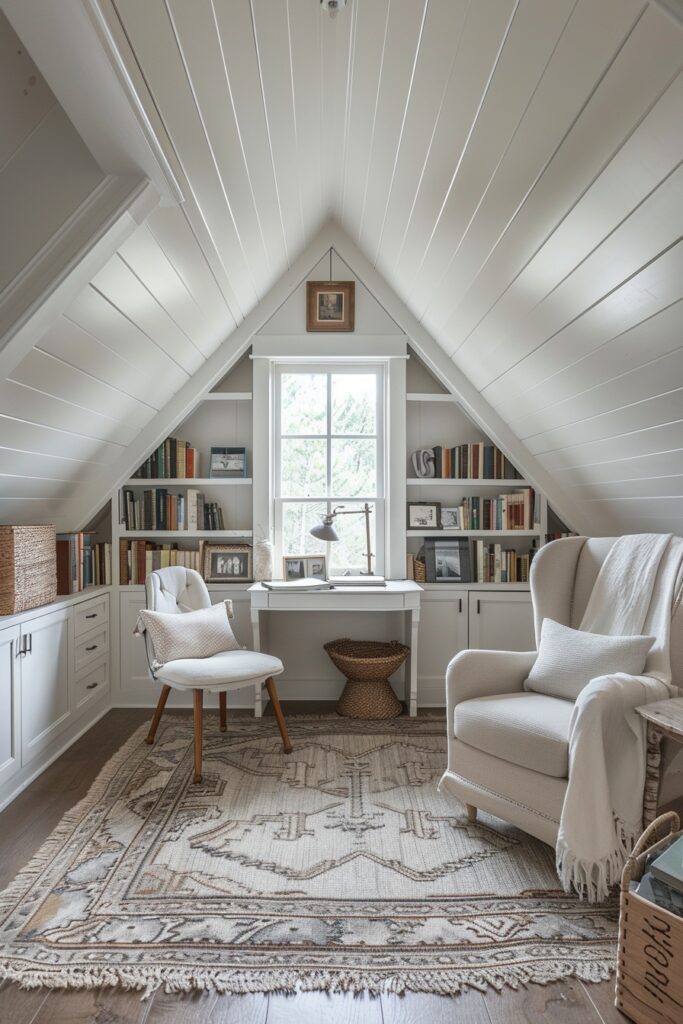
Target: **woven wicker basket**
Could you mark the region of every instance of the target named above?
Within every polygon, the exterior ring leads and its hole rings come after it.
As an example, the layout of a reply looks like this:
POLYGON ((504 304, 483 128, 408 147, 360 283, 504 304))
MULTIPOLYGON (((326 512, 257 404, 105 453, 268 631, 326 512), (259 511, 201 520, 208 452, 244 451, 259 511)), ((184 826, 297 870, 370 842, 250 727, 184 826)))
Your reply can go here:
POLYGON ((637 1024, 680 1024, 683 1019, 683 919, 630 891, 629 882, 639 881, 643 874, 648 856, 663 848, 673 836, 679 835, 680 820, 677 814, 669 811, 656 819, 644 832, 626 863, 622 874, 620 904, 619 939, 615 1006, 637 1024))
POLYGON ((57 596, 56 551, 55 526, 13 526, 1 525, 0 530, 0 615, 9 615, 52 602, 57 596))
POLYGON ((348 679, 337 705, 337 713, 347 717, 370 719, 388 719, 401 715, 402 707, 387 678, 399 669, 410 652, 410 648, 398 642, 358 641, 342 638, 325 644, 324 649, 335 665, 348 679))

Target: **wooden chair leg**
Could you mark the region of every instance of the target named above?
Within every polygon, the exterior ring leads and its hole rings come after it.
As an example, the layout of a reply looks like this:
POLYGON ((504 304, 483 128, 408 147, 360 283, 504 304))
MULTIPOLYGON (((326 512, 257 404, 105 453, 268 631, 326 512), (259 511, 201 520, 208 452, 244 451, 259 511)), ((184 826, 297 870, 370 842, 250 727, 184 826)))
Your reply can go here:
POLYGON ((225 732, 227 728, 227 695, 225 691, 221 691, 219 695, 220 723, 220 731, 225 732))
POLYGON ((475 822, 477 819, 477 809, 474 805, 466 804, 467 817, 470 822, 475 822))
POLYGON ((203 731, 203 690, 196 688, 193 692, 194 720, 194 784, 201 783, 202 779, 202 753, 203 731))
POLYGON ((284 716, 281 707, 275 683, 271 676, 265 681, 265 686, 272 704, 274 713, 282 739, 284 752, 288 754, 292 751, 292 746, 290 741, 284 716))
POLYGON ((160 721, 169 695, 171 691, 171 687, 167 685, 163 685, 150 727, 148 734, 145 741, 149 745, 153 744, 158 726, 160 721))

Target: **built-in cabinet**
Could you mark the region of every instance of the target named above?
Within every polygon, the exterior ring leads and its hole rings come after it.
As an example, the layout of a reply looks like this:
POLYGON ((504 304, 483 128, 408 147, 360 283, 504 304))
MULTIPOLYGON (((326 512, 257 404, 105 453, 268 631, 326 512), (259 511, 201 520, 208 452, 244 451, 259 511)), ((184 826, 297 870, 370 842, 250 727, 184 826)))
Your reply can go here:
POLYGON ((96 596, 78 595, 44 608, 0 621, 0 808, 46 766, 107 708, 110 688, 109 593, 100 591, 96 596))
POLYGON ((461 651, 468 649, 531 650, 535 648, 531 594, 527 591, 497 591, 489 589, 456 591, 447 585, 431 585, 424 590, 421 601, 418 653, 418 703, 422 706, 441 706, 445 703, 444 688, 445 671, 450 660, 461 651))

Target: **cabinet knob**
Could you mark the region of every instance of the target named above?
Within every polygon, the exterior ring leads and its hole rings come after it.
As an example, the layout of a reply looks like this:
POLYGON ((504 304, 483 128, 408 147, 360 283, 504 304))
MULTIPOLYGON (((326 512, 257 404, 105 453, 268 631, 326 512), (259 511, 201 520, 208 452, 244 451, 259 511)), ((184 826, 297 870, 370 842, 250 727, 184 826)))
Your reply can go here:
POLYGON ((85 648, 86 652, 90 652, 96 650, 98 645, 96 644, 94 645, 88 646, 85 648))
POLYGON ((98 614, 96 613, 88 613, 90 614, 86 614, 85 618, 88 619, 92 619, 98 617, 98 614))

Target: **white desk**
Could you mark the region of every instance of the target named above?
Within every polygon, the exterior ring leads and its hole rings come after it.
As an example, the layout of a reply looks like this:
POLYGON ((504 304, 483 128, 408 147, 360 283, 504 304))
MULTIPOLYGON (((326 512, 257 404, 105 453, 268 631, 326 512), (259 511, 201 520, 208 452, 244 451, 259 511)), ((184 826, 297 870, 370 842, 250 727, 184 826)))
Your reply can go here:
MULTIPOLYGON (((251 599, 251 618, 254 650, 261 651, 260 615, 264 612, 318 612, 327 611, 339 613, 345 611, 382 612, 393 611, 402 613, 404 640, 411 650, 405 669, 405 699, 411 716, 417 715, 417 650, 421 587, 413 581, 388 581, 386 587, 344 587, 320 591, 294 592, 272 591, 258 582, 249 588, 251 599)), ((255 716, 260 717, 262 713, 262 686, 257 686, 255 696, 255 716)))

